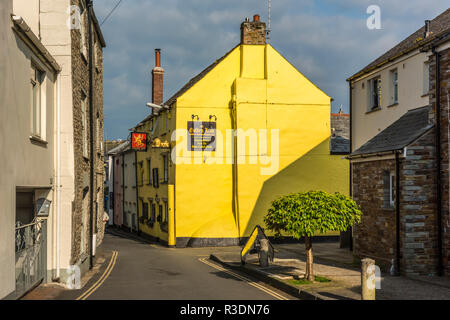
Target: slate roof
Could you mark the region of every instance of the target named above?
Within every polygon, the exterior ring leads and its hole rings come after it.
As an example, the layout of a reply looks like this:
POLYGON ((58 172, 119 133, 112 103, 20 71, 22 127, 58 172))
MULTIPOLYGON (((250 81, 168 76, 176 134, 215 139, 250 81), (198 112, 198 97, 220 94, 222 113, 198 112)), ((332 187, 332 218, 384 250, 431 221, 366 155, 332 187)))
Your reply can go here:
POLYGON ((425 25, 395 46, 385 53, 348 79, 351 80, 375 69, 381 64, 391 61, 415 49, 423 46, 429 43, 441 35, 450 30, 450 8, 430 21, 430 31, 433 33, 428 37, 424 39, 425 25))
POLYGON ((407 146, 418 138, 434 126, 434 124, 430 124, 428 119, 428 114, 431 107, 429 106, 414 109, 409 111, 391 125, 370 140, 349 156, 349 158, 360 155, 378 153, 399 150, 407 146))
POLYGON ((112 155, 119 154, 128 149, 130 145, 130 141, 128 140, 126 141, 123 142, 123 143, 112 149, 108 152, 108 155, 112 155))

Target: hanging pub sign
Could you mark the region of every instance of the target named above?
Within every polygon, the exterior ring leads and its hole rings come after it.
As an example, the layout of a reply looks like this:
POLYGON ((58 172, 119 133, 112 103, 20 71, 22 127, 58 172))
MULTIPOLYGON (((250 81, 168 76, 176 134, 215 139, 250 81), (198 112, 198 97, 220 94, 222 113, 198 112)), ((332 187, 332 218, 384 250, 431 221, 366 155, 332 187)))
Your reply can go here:
POLYGON ((216 122, 194 121, 188 121, 187 125, 188 129, 189 136, 188 143, 188 149, 191 151, 216 151, 216 122))
POLYGON ((147 133, 132 132, 131 135, 131 146, 132 150, 137 151, 147 151, 147 133))

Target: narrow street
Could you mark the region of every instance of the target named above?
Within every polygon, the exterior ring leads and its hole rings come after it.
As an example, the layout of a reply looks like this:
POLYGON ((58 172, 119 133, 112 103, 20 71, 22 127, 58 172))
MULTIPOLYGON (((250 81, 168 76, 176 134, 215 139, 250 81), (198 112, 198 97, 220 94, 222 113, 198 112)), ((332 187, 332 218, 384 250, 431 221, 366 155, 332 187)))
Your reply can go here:
POLYGON ((294 299, 274 289, 268 288, 252 281, 247 277, 225 269, 207 259, 215 248, 195 248, 173 249, 162 246, 136 241, 108 233, 105 237, 102 248, 106 252, 117 252, 117 258, 110 264, 111 259, 115 254, 109 255, 100 272, 93 277, 81 290, 65 291, 56 299, 69 300, 82 298, 88 300, 131 299, 138 300, 259 300, 275 300, 294 299), (109 273, 105 272, 109 264, 109 273), (106 279, 101 278, 106 273, 106 279))

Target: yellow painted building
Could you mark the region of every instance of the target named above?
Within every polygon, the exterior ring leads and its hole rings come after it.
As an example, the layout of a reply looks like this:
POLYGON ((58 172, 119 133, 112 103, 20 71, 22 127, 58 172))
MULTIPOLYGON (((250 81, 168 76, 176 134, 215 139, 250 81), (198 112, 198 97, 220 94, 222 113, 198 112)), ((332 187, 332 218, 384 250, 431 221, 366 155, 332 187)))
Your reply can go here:
POLYGON ((138 132, 148 132, 152 140, 170 142, 170 148, 157 148, 149 146, 148 152, 137 152, 137 171, 139 210, 139 227, 141 232, 177 247, 228 245, 238 244, 241 239, 249 236, 257 224, 264 226, 263 218, 273 199, 289 193, 313 190, 348 193, 348 164, 338 155, 330 155, 330 97, 310 81, 269 44, 265 44, 265 24, 256 16, 254 21, 245 21, 241 26, 241 43, 194 78, 164 104, 168 107, 158 111, 158 115, 150 116, 134 129, 138 132), (204 136, 194 133, 203 125, 204 136), (201 144, 206 138, 206 143, 214 141, 202 149, 201 144))

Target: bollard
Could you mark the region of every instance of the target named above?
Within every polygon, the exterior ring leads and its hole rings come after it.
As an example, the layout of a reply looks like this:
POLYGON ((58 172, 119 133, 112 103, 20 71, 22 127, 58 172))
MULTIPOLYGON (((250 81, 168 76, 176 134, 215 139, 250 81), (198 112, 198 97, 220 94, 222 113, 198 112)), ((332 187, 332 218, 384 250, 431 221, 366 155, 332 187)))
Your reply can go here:
POLYGON ((268 267, 269 265, 269 240, 267 239, 260 239, 259 260, 260 266, 263 267, 268 267))
POLYGON ((362 300, 375 300, 375 288, 376 290, 375 281, 376 276, 375 273, 375 261, 372 259, 366 258, 362 260, 361 281, 361 296, 362 300))

